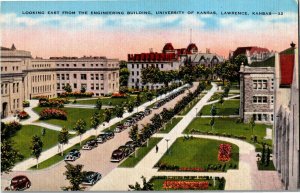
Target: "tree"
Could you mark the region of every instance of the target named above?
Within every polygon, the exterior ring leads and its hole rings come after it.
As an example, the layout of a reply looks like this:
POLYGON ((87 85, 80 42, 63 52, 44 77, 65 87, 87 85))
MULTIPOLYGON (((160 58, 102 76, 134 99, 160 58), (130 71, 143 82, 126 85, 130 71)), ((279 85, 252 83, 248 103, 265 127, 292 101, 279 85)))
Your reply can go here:
POLYGON ((86 87, 84 86, 82 86, 80 91, 81 93, 85 93, 86 91, 86 87))
POLYGON ((109 123, 112 117, 112 113, 110 109, 106 108, 108 109, 105 109, 104 116, 104 121, 108 123, 109 123))
POLYGON ((128 81, 130 73, 127 67, 127 62, 125 61, 120 61, 119 66, 120 66, 119 75, 119 80, 120 86, 122 86, 126 87, 128 85, 128 81))
POLYGON ((192 84, 193 80, 193 76, 189 74, 185 74, 183 78, 183 82, 186 83, 192 84))
POLYGON ((130 129, 129 133, 129 137, 132 141, 137 142, 138 142, 139 138, 138 131, 138 127, 139 126, 135 125, 130 129))
POLYGON ((266 166, 268 166, 270 162, 270 153, 271 155, 270 149, 271 148, 267 147, 266 161, 266 166))
POLYGON ((251 129, 252 133, 252 135, 253 135, 255 124, 254 116, 253 118, 252 116, 249 122, 249 125, 251 129))
POLYGON ((1 145, 1 173, 7 173, 11 171, 11 170, 14 166, 16 162, 22 158, 22 156, 13 146, 13 142, 9 139, 2 140, 1 145))
POLYGON ((263 144, 262 147, 262 151, 261 160, 261 164, 264 165, 265 163, 265 158, 266 154, 265 149, 265 144, 263 144))
POLYGON ((30 150, 31 148, 31 155, 35 157, 37 161, 37 169, 38 167, 38 160, 42 152, 43 144, 43 143, 40 137, 36 135, 35 134, 32 138, 31 143, 30 150))
POLYGON ((140 105, 142 100, 141 99, 140 94, 138 93, 135 101, 135 105, 138 106, 140 105))
POLYGON ((215 105, 212 105, 210 112, 212 117, 213 117, 217 114, 216 107, 215 105))
POLYGON ((75 165, 75 166, 69 163, 68 162, 66 166, 65 166, 67 170, 64 172, 64 176, 65 174, 67 181, 68 179, 71 185, 67 187, 64 187, 61 189, 66 190, 77 191, 82 190, 85 188, 80 186, 83 181, 86 174, 86 172, 81 170, 83 169, 83 165, 75 165))
POLYGON ((98 98, 96 102, 96 108, 99 110, 101 110, 102 106, 102 102, 100 98, 98 98))
POLYGON ((148 182, 147 181, 145 177, 143 176, 141 177, 143 181, 143 187, 141 187, 141 186, 137 181, 135 185, 129 185, 129 188, 132 190, 140 190, 145 191, 154 190, 154 185, 152 183, 148 182))
POLYGON ((224 100, 223 96, 221 96, 219 100, 219 102, 223 107, 224 100))
POLYGON ((127 109, 129 113, 133 112, 134 108, 134 104, 131 102, 129 102, 127 106, 127 109))
POLYGON ((124 113, 124 108, 121 106, 116 106, 114 110, 115 114, 117 117, 122 118, 124 113))
POLYGON ((62 88, 66 91, 64 92, 72 92, 72 89, 69 83, 68 83, 62 88))
POLYGON ((147 101, 151 101, 153 97, 153 93, 149 91, 146 93, 146 97, 147 101))
POLYGON ((58 135, 58 143, 62 145, 61 154, 62 157, 63 155, 64 148, 63 150, 64 143, 65 144, 67 144, 69 140, 69 133, 67 128, 63 127, 58 135))
POLYGON ((211 130, 212 128, 213 130, 214 123, 215 125, 215 120, 213 116, 210 121, 211 130))
POLYGON ((93 129, 94 127, 96 134, 97 136, 97 128, 100 124, 101 123, 100 116, 98 112, 95 112, 91 118, 91 125, 93 129))
POLYGON ((81 141, 82 133, 83 135, 86 131, 86 122, 84 121, 85 120, 79 119, 76 123, 73 129, 75 132, 76 130, 77 135, 81 136, 80 137, 80 147, 81 145, 81 141))

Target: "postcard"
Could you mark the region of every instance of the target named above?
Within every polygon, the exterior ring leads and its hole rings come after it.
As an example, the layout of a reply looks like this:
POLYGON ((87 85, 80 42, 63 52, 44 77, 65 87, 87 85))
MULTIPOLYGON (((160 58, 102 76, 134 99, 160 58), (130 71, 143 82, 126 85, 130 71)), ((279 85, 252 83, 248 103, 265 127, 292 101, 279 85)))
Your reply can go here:
POLYGON ((51 1, 1 1, 1 50, 0 54, 1 72, 1 191, 179 191, 295 191, 300 189, 299 160, 299 59, 298 46, 299 0, 204 0, 200 1, 194 0, 112 0, 90 1, 51 1))

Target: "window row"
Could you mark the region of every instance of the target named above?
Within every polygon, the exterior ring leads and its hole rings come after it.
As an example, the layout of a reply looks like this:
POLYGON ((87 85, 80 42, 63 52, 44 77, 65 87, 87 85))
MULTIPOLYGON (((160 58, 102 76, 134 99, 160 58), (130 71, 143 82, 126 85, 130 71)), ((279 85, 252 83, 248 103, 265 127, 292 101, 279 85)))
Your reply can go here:
POLYGON ((47 67, 51 67, 51 64, 33 64, 32 67, 35 68, 47 67))
POLYGON ((256 104, 267 104, 267 96, 253 96, 253 103, 256 104))
MULTIPOLYGON (((1 72, 5 72, 8 71, 8 67, 6 66, 1 66, 1 72)), ((19 70, 19 66, 12 66, 12 70, 14 71, 18 71, 19 70)))
POLYGON ((50 85, 43 85, 41 86, 36 86, 32 87, 32 92, 33 94, 37 93, 50 92, 55 89, 53 84, 52 86, 50 85))
MULTIPOLYGON (((143 68, 154 67, 159 68, 160 66, 161 69, 164 68, 164 64, 147 64, 141 63, 143 64, 131 64, 132 69, 136 68, 135 67, 135 65, 137 69, 139 69, 141 65, 142 70, 143 68)), ((173 63, 171 63, 171 67, 173 67, 173 63)))
POLYGON ((8 94, 8 84, 1 84, 1 94, 8 94))
MULTIPOLYGON (((51 75, 35 75, 30 78, 32 78, 32 82, 48 81, 51 81, 51 75)), ((53 76, 53 81, 54 79, 54 74, 53 76)))
MULTIPOLYGON (((88 88, 87 84, 82 84, 77 85, 77 83, 72 83, 74 84, 70 84, 73 89, 81 89, 83 87, 87 88, 85 89, 94 90, 104 90, 104 83, 98 84, 100 83, 91 83, 89 87, 88 88)), ((65 85, 68 85, 64 83, 57 83, 57 89, 59 90, 63 89, 65 85)), ((114 84, 113 82, 113 84, 109 83, 108 86, 109 89, 114 89, 118 87, 118 83, 114 84)))
POLYGON ((13 109, 18 109, 20 104, 20 99, 13 99, 13 109))
MULTIPOLYGON (((104 80, 104 74, 90 74, 90 80, 104 80)), ((57 74, 57 80, 70 80, 70 75, 68 74, 57 74)), ((118 73, 111 73, 113 74, 108 74, 108 80, 111 80, 112 77, 114 81, 117 77, 118 79, 118 73)), ((87 74, 80 74, 80 79, 83 80, 87 80, 88 78, 87 79, 87 74)), ((73 74, 73 79, 77 79, 77 74, 73 74)))
MULTIPOLYGON (((133 70, 131 74, 133 77, 135 74, 135 72, 133 70)), ((139 74, 139 71, 136 71, 136 75, 139 76, 140 72, 139 74)))
POLYGON ((253 117, 254 121, 273 121, 274 119, 274 118, 273 114, 265 114, 261 113, 263 114, 259 113, 255 113, 257 114, 253 114, 253 117))
POLYGON ((19 91, 19 83, 13 83, 13 93, 18 93, 19 91))
MULTIPOLYGON (((81 64, 77 63, 71 64, 65 63, 67 64, 62 63, 62 64, 57 63, 56 66, 59 67, 78 67, 76 66, 81 67, 86 67, 89 65, 84 63, 81 64)), ((98 66, 103 67, 105 66, 102 62, 101 64, 95 63, 97 64, 90 64, 90 67, 100 67, 98 66)), ((107 67, 118 67, 118 64, 113 64, 115 63, 109 64, 111 63, 107 64, 107 67)))
POLYGON ((260 90, 267 90, 267 85, 268 81, 266 80, 253 80, 253 89, 260 90))

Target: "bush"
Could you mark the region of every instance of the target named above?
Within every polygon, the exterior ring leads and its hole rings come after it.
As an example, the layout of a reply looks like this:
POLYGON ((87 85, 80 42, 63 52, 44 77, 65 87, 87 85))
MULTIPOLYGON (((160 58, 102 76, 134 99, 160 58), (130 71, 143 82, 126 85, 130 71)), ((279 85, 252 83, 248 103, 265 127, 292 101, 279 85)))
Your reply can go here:
POLYGON ((29 118, 29 116, 27 112, 23 111, 22 111, 18 113, 18 118, 21 119, 25 119, 29 118))
POLYGON ((53 109, 47 108, 43 110, 40 114, 40 120, 55 119, 67 120, 67 113, 65 111, 57 109, 53 109))
POLYGON ((91 97, 95 94, 92 92, 80 92, 76 91, 74 92, 65 92, 61 93, 59 97, 63 98, 70 97, 75 97, 80 98, 87 97, 91 97))
POLYGON ((34 99, 39 99, 37 100, 44 99, 48 99, 48 96, 41 95, 39 96, 35 96, 31 98, 34 99))
POLYGON ((64 98, 60 98, 58 99, 40 99, 39 102, 39 107, 57 107, 61 108, 65 106, 63 105, 69 102, 68 99, 64 98))
POLYGON ((30 102, 28 101, 23 101, 23 107, 29 107, 30 106, 30 102))
POLYGON ((1 139, 3 140, 8 139, 14 135, 18 131, 22 128, 22 125, 19 123, 15 121, 9 123, 5 123, 1 122, 1 139))

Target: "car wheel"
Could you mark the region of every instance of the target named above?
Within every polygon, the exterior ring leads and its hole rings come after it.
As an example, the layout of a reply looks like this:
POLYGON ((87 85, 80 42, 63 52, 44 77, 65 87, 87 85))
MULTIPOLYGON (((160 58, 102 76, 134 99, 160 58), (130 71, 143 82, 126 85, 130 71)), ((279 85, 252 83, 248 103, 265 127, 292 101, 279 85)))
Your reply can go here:
POLYGON ((27 189, 30 188, 31 184, 30 186, 30 183, 27 183, 26 186, 27 189))

